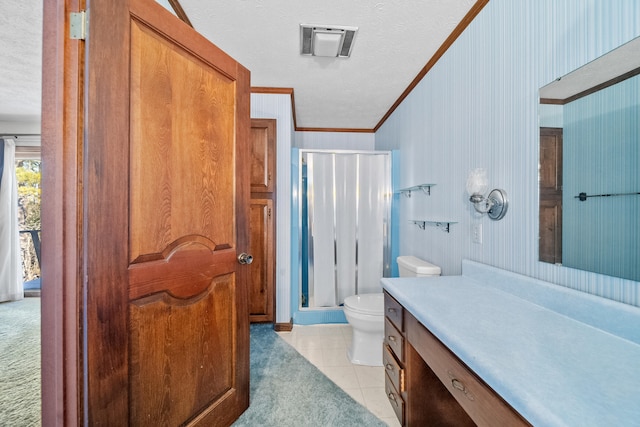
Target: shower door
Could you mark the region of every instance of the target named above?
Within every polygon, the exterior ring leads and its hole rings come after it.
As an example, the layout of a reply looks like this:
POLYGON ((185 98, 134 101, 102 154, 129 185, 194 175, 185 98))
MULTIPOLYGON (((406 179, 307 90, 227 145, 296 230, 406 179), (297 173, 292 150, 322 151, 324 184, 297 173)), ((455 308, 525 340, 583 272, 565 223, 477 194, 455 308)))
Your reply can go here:
POLYGON ((301 175, 302 273, 301 306, 311 308, 341 306, 347 296, 358 294, 380 292, 380 278, 389 275, 389 228, 391 188, 390 181, 390 154, 386 152, 347 152, 301 151, 302 162, 301 175))

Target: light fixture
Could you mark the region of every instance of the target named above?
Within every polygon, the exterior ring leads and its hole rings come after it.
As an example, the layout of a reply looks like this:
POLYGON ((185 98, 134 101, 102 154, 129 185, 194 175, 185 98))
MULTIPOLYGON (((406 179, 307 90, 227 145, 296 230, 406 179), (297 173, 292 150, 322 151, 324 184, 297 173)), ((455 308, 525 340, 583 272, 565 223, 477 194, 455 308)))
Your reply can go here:
POLYGON ((508 208, 508 199, 505 191, 501 189, 493 189, 486 198, 484 195, 488 187, 486 169, 478 168, 471 171, 467 179, 466 188, 470 197, 469 199, 473 204, 476 211, 482 214, 486 213, 489 218, 493 220, 501 220, 505 215, 508 208))
POLYGON ((350 57, 353 45, 358 28, 356 27, 317 25, 302 24, 300 25, 301 55, 331 57, 350 57))

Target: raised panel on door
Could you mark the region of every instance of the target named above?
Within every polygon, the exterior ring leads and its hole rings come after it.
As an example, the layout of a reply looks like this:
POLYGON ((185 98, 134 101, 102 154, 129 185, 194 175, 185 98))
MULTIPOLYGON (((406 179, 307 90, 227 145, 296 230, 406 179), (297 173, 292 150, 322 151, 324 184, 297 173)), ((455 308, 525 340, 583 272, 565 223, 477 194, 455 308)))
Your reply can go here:
POLYGON ((552 263, 562 263, 562 204, 561 200, 553 199, 540 201, 539 218, 539 231, 540 235, 539 252, 539 257, 540 261, 552 263))
POLYGON ((562 191, 562 128, 541 128, 540 133, 540 187, 542 192, 555 192, 562 191))
POLYGON ((270 193, 275 191, 276 173, 276 119, 251 119, 251 192, 270 193))
POLYGON ((249 74, 247 70, 151 0, 113 1, 95 0, 90 13, 87 125, 85 187, 87 307, 87 418, 90 425, 230 425, 248 406, 249 365, 247 291, 248 268, 238 265, 237 254, 248 250, 249 156, 249 74))
POLYGON ((250 266, 249 295, 249 312, 251 322, 274 322, 274 304, 275 282, 274 272, 275 268, 274 226, 273 203, 272 199, 251 199, 250 216, 250 249, 253 256, 253 262, 250 266))

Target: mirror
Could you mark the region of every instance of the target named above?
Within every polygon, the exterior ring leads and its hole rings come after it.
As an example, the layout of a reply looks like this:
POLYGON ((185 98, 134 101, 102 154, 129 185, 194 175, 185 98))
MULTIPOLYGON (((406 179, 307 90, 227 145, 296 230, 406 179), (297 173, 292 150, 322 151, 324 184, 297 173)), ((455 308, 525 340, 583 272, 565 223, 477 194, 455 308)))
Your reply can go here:
POLYGON ((539 123, 540 133, 539 183, 540 187, 540 230, 539 257, 541 261, 632 280, 640 281, 640 131, 640 38, 631 41, 594 61, 540 89, 539 123))

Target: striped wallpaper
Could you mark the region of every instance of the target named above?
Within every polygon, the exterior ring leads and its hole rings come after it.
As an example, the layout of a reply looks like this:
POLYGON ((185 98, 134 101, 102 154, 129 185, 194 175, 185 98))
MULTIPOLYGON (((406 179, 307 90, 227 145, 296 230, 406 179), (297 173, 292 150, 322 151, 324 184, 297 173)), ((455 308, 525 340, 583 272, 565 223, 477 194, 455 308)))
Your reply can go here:
POLYGON ((538 88, 639 35, 640 31, 640 1, 633 0, 491 0, 454 44, 376 133, 375 138, 376 150, 399 150, 399 188, 424 183, 435 183, 430 196, 400 200, 400 253, 419 256, 441 266, 444 275, 461 274, 461 259, 466 258, 640 307, 640 283, 538 262, 538 88), (467 172, 476 167, 487 168, 490 188, 500 187, 506 190, 510 202, 509 211, 502 221, 493 221, 475 214, 465 191, 467 172), (449 234, 432 227, 421 231, 407 220, 418 217, 435 217, 456 221, 449 234), (482 224, 483 244, 472 243, 471 231, 473 224, 482 224))

